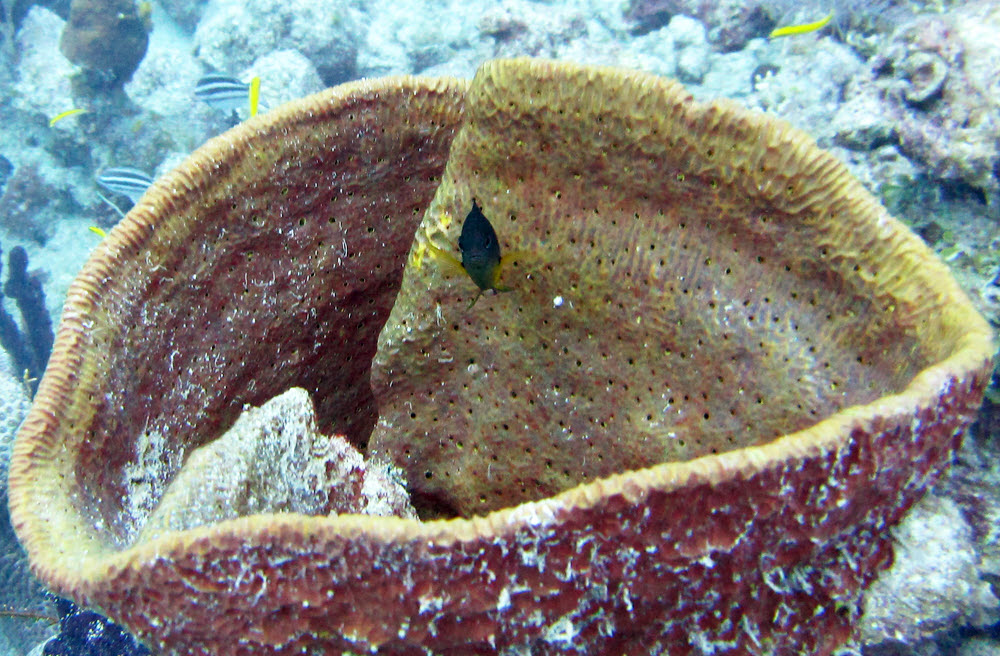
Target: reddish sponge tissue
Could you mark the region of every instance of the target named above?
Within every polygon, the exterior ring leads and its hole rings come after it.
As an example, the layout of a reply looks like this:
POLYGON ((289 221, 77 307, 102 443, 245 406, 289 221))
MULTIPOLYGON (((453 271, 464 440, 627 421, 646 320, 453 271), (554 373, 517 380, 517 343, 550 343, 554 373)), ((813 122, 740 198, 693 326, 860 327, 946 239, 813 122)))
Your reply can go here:
MULTIPOLYGON (((113 275, 129 282, 127 289, 98 311, 95 320, 115 331, 98 350, 107 374, 96 402, 99 418, 88 429, 103 439, 85 441, 77 455, 82 488, 97 494, 92 506, 127 542, 144 513, 126 517, 122 472, 134 456, 135 426, 167 457, 155 487, 167 483, 186 453, 230 426, 245 404, 260 405, 292 386, 306 388, 315 400, 320 432, 342 434, 360 448, 366 443, 377 413, 367 378, 378 334, 392 305, 415 228, 438 183, 454 126, 408 131, 383 140, 380 125, 388 108, 362 97, 340 107, 335 115, 300 126, 311 135, 277 157, 258 155, 215 163, 217 169, 247 183, 201 195, 171 197, 157 213, 198 218, 184 224, 185 237, 161 236, 170 245, 152 253, 153 267, 144 259, 127 262, 113 275), (341 139, 342 121, 354 124, 354 140, 341 139), (186 426, 184 443, 174 443, 176 426, 186 426), (223 380, 227 393, 217 393, 223 380)), ((263 143, 274 137, 264 132, 253 136, 263 143)), ((148 495, 152 505, 160 495, 148 495)))
POLYGON ((207 652, 242 653, 226 647, 248 636, 270 646, 268 653, 293 654, 304 648, 346 653, 361 644, 380 645, 377 654, 411 654, 415 643, 439 653, 496 653, 496 644, 530 644, 540 654, 577 653, 709 653, 711 643, 768 644, 780 653, 828 654, 850 635, 860 590, 891 560, 890 536, 885 530, 922 491, 936 468, 923 453, 953 449, 970 400, 981 392, 981 381, 972 386, 956 385, 937 410, 922 413, 920 425, 933 428, 919 436, 907 430, 877 425, 855 431, 844 449, 715 485, 704 483, 671 491, 655 490, 636 500, 615 492, 585 511, 562 512, 550 519, 459 542, 417 538, 386 544, 363 535, 352 539, 327 533, 305 537, 295 523, 276 521, 266 540, 247 546, 239 537, 203 539, 158 562, 136 581, 128 571, 110 583, 117 609, 147 636, 162 635, 148 619, 187 608, 172 624, 171 644, 200 644, 207 652), (259 579, 243 579, 238 588, 187 590, 177 599, 172 582, 197 570, 221 581, 235 581, 243 571, 259 571, 259 579), (226 621, 207 626, 201 615, 205 607, 217 608, 226 621), (829 493, 851 500, 827 512, 829 493), (254 598, 255 618, 241 614, 245 598, 254 598), (265 579, 269 586, 267 596, 255 595, 265 579), (355 578, 361 563, 366 575, 355 578))

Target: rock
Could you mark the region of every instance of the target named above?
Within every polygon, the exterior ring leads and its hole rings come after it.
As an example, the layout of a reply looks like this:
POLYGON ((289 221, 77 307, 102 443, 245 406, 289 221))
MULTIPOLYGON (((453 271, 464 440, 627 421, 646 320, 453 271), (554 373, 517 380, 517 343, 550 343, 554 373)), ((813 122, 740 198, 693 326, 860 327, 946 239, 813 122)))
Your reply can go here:
POLYGON ((621 63, 625 65, 668 77, 675 77, 677 73, 677 51, 673 34, 667 26, 631 40, 626 47, 621 63))
POLYGON ((904 98, 911 103, 917 105, 924 103, 933 98, 939 96, 948 73, 948 64, 936 53, 916 52, 904 59, 900 66, 901 72, 909 84, 903 91, 904 98))
MULTIPOLYGON (((17 49, 20 54, 12 103, 16 109, 39 113, 48 118, 75 106, 69 79, 80 70, 59 51, 59 35, 66 23, 59 16, 45 8, 35 5, 27 14, 17 35, 17 49)), ((76 126, 76 120, 71 117, 56 124, 56 129, 70 129, 76 126)))
POLYGON ((642 33, 660 28, 670 17, 680 15, 694 17, 706 25, 708 39, 715 48, 724 52, 738 51, 744 47, 751 38, 765 36, 775 24, 775 18, 771 15, 776 9, 759 0, 722 0, 714 2, 704 2, 700 0, 631 0, 624 8, 624 17, 635 31, 642 33))
POLYGON ((198 24, 194 37, 198 56, 211 69, 230 73, 247 68, 257 59, 272 52, 292 45, 312 62, 326 86, 355 78, 359 37, 364 33, 363 16, 352 3, 325 4, 302 0, 219 0, 214 11, 198 24))
POLYGON ((832 122, 835 143, 853 150, 870 151, 882 145, 891 143, 897 140, 896 128, 891 118, 882 111, 883 101, 874 93, 859 93, 849 97, 837 110, 832 122))
POLYGON ((972 638, 962 645, 956 656, 1000 656, 1000 640, 983 636, 978 636, 972 638))
POLYGON ((308 58, 296 49, 285 49, 272 52, 256 60, 242 75, 242 79, 249 80, 256 76, 261 77, 261 100, 263 104, 261 111, 274 108, 284 103, 322 90, 324 85, 316 69, 308 58))
POLYGON ((557 6, 549 6, 517 0, 486 8, 477 22, 480 33, 493 41, 494 51, 491 56, 506 57, 524 55, 547 57, 558 57, 566 45, 587 35, 586 16, 579 10, 557 6))
POLYGON ((202 17, 206 9, 211 3, 205 2, 201 0, 158 0, 159 6, 181 27, 187 31, 193 32, 199 21, 202 17))
POLYGON ((870 588, 865 598, 861 634, 863 643, 874 644, 890 641, 913 643, 956 625, 970 625, 982 627, 1000 620, 1000 603, 987 582, 980 577, 979 562, 972 528, 963 516, 961 507, 949 498, 932 493, 919 502, 894 532, 897 542, 895 563, 870 588))
POLYGON ((203 74, 203 67, 187 50, 163 45, 158 45, 154 43, 149 52, 125 87, 126 93, 133 102, 148 111, 160 116, 181 116, 191 119, 194 88, 198 78, 203 74))
POLYGON ((677 49, 677 75, 682 81, 700 83, 709 69, 710 61, 710 48, 707 40, 704 24, 688 16, 678 15, 672 18, 667 28, 672 37, 677 49))
POLYGON ((405 489, 391 469, 384 465, 366 463, 361 454, 342 437, 318 434, 312 401, 305 389, 293 388, 257 408, 248 408, 222 437, 193 451, 171 483, 140 533, 139 542, 150 540, 165 532, 186 529, 248 515, 276 512, 290 512, 314 515, 354 513, 386 516, 415 517, 405 489))
POLYGON ((834 117, 840 109, 840 99, 856 74, 863 71, 862 62, 850 48, 830 38, 821 37, 808 42, 808 47, 802 42, 785 39, 753 43, 760 64, 775 66, 777 70, 756 79, 753 93, 748 96, 747 103, 780 116, 794 125, 808 131, 825 147, 834 139, 834 117))

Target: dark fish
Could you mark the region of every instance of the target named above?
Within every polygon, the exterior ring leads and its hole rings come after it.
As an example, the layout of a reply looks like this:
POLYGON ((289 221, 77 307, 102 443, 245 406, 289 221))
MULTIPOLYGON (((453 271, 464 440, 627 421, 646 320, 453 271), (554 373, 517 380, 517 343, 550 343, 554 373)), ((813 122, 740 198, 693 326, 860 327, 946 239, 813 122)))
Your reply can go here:
POLYGON ((459 247, 462 257, 461 266, 480 289, 470 306, 474 304, 485 290, 510 291, 510 288, 499 287, 498 283, 502 268, 502 260, 500 246, 497 234, 477 203, 473 199, 473 205, 464 222, 459 240, 459 247))
POLYGON ((137 169, 126 167, 117 167, 104 170, 96 179, 99 185, 111 191, 127 196, 135 203, 153 183, 153 179, 147 174, 137 169))

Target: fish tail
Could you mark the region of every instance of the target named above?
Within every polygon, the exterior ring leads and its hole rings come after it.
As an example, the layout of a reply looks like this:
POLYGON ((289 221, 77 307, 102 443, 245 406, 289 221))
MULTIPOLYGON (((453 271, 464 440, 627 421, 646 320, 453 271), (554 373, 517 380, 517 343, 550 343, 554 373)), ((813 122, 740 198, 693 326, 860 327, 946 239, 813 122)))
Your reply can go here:
POLYGON ((261 80, 259 76, 255 76, 251 81, 249 87, 249 111, 251 118, 258 114, 260 94, 260 88, 261 80))

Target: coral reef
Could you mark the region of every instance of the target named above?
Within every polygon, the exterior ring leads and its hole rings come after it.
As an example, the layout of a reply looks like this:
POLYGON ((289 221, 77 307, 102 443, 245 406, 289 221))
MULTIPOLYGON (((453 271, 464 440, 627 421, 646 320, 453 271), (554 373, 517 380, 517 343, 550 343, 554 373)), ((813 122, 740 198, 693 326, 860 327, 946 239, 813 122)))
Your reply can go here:
POLYGON ((5 186, 0 201, 0 223, 11 235, 44 244, 50 236, 53 213, 58 207, 67 204, 64 195, 41 176, 37 166, 30 162, 17 167, 5 186))
MULTIPOLYGON (((0 494, 6 494, 6 483, 10 450, 14 439, 14 435, 27 413, 31 401, 23 382, 21 373, 12 362, 5 362, 0 356, 0 483, 0 494)), ((2 507, 6 509, 6 503, 2 503, 2 507)))
POLYGON ((68 19, 70 8, 71 0, 11 0, 4 3, 9 18, 17 30, 22 29, 26 17, 34 7, 38 7, 43 8, 54 13, 64 20, 68 19))
POLYGON ((826 655, 851 637, 861 591, 893 557, 888 532, 943 469, 982 397, 994 349, 989 328, 924 244, 883 210, 836 160, 795 128, 724 102, 700 105, 675 83, 636 73, 520 59, 486 64, 469 86, 457 80, 400 78, 348 84, 275 110, 210 142, 155 185, 95 253, 70 292, 52 361, 14 449, 10 489, 12 518, 39 576, 59 593, 102 608, 159 651, 216 653, 452 653, 707 654, 725 650, 826 655), (259 406, 292 386, 310 392, 320 432, 342 435, 371 462, 399 468, 420 518, 259 513, 132 542, 188 459, 234 424, 245 405, 259 406), (475 196, 510 253, 521 253, 503 283, 515 290, 468 305, 471 281, 446 277, 429 257, 429 242, 447 250, 475 196))
POLYGON ((710 41, 721 51, 737 50, 745 46, 749 39, 766 35, 775 25, 776 19, 765 3, 758 0, 725 0, 721 2, 704 2, 700 0, 630 0, 625 10, 625 16, 637 31, 644 32, 661 27, 677 16, 695 17, 709 26, 710 41))
MULTIPOLYGON (((517 3, 513 8, 507 5, 495 6, 491 15, 482 16, 483 8, 494 3, 448 1, 442 4, 438 13, 427 11, 426 5, 408 0, 409 11, 394 11, 401 3, 397 0, 378 0, 370 5, 370 22, 367 26, 365 42, 360 45, 358 57, 358 74, 367 76, 406 73, 469 75, 482 60, 490 57, 494 48, 502 49, 507 40, 531 47, 554 47, 554 42, 538 29, 520 33, 516 28, 506 33, 505 25, 510 27, 537 15, 526 3, 517 3)), ((559 9, 553 8, 542 25, 555 28, 568 27, 559 9)))
POLYGON ((831 122, 840 107, 840 99, 855 76, 864 71, 864 62, 848 47, 830 38, 811 38, 808 44, 787 39, 770 45, 757 54, 762 66, 755 70, 753 79, 747 81, 753 85, 753 93, 747 101, 750 105, 775 114, 801 128, 806 129, 823 145, 832 145, 834 136, 831 122), (828 65, 820 67, 814 62, 820 56, 828 65))
POLYGON ((1000 135, 1000 104, 994 91, 1000 82, 996 68, 989 63, 1000 57, 1000 47, 992 37, 1000 26, 1000 12, 990 3, 976 2, 959 8, 950 16, 923 16, 902 26, 870 61, 871 75, 856 77, 848 87, 847 99, 837 120, 839 141, 851 147, 866 148, 873 143, 897 143, 904 154, 925 168, 931 177, 946 182, 959 182, 977 190, 997 213, 996 200, 1000 187, 1000 157, 997 146, 1000 135), (852 126, 857 115, 863 115, 860 129, 852 126))
POLYGON ((69 17, 60 39, 60 50, 70 61, 83 67, 84 71, 91 74, 87 85, 92 88, 119 87, 128 81, 144 57, 148 46, 150 26, 140 13, 135 0, 72 0, 69 17))
POLYGON ((495 42, 493 56, 529 55, 554 57, 570 41, 580 38, 588 31, 583 12, 535 5, 528 3, 504 3, 486 10, 478 20, 477 26, 480 33, 492 37, 495 42))
POLYGON ((666 77, 675 77, 677 68, 677 54, 672 34, 666 26, 655 31, 634 38, 627 49, 620 58, 620 64, 625 67, 648 72, 666 77))
POLYGON ((159 44, 154 40, 146 56, 124 88, 130 100, 152 114, 163 117, 181 116, 190 121, 191 115, 196 108, 192 106, 192 99, 196 82, 203 72, 195 57, 191 53, 184 50, 159 44))
POLYGON ((159 4, 170 17, 181 27, 188 32, 193 32, 209 5, 201 0, 160 0, 159 4))
MULTIPOLYGON (((28 13, 17 36, 19 57, 17 63, 17 79, 14 89, 13 104, 15 108, 42 114, 49 118, 75 105, 72 92, 71 78, 81 70, 59 53, 59 36, 66 24, 58 15, 40 6, 33 6, 28 13)), ((72 125, 76 119, 70 119, 67 124, 72 125)))
POLYGON ((4 156, 0 155, 0 194, 2 194, 9 178, 14 169, 13 164, 4 156))
POLYGON ((360 13, 353 2, 318 3, 307 0, 222 0, 198 25, 194 36, 198 57, 211 69, 227 72, 239 71, 251 65, 258 58, 277 50, 294 47, 312 62, 325 84, 337 84, 354 78, 359 36, 364 34, 360 13))
POLYGON ((673 38, 677 52, 677 75, 681 81, 698 83, 702 81, 709 68, 709 47, 704 26, 699 22, 687 16, 674 16, 666 28, 673 38))
POLYGON ((258 75, 261 79, 261 97, 270 109, 287 102, 313 94, 324 88, 323 82, 311 61, 296 49, 283 49, 271 52, 259 58, 250 66, 242 77, 246 80, 258 75))
MULTIPOLYGON (((994 198, 1000 189, 1000 182, 994 173, 1000 169, 997 145, 1000 136, 1000 102, 991 91, 1000 80, 995 73, 979 76, 972 74, 974 67, 982 68, 981 56, 992 62, 1000 53, 1000 49, 969 43, 969 37, 976 39, 981 33, 960 30, 947 19, 927 17, 900 32, 873 66, 880 81, 888 74, 886 97, 896 121, 901 146, 909 156, 920 161, 937 177, 959 179, 994 198)), ((1000 28, 1000 14, 994 11, 983 14, 983 19, 1000 28)))

